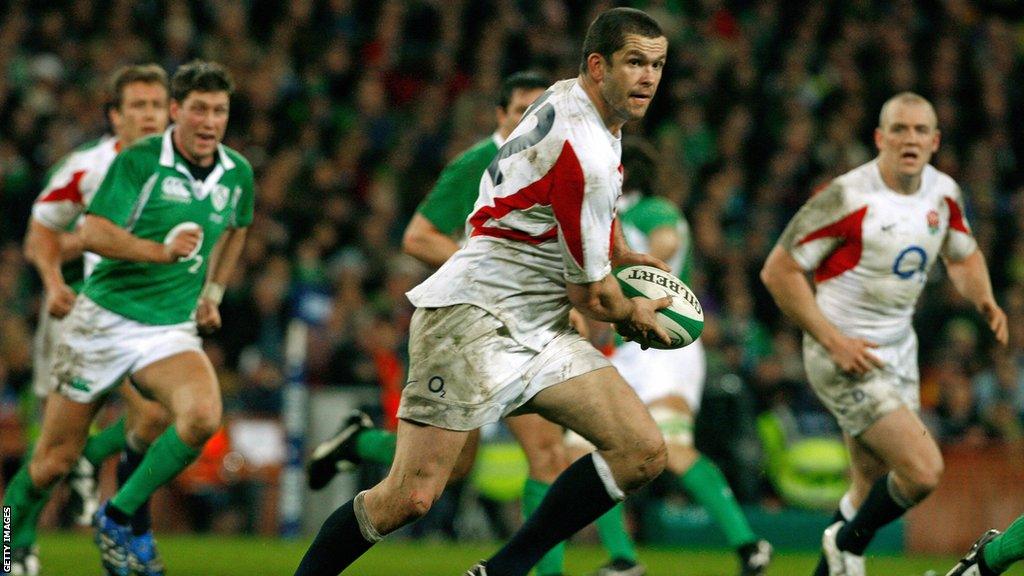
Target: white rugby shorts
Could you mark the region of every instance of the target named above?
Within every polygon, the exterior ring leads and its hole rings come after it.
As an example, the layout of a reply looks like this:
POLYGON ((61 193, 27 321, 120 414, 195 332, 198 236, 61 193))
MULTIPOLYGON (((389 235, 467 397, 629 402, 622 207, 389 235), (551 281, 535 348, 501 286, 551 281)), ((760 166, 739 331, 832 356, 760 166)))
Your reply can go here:
POLYGON ((202 352, 202 345, 194 321, 171 325, 147 325, 121 316, 102 307, 83 295, 79 295, 72 311, 65 319, 64 331, 56 348, 52 377, 57 391, 75 402, 89 403, 104 395, 119 385, 123 377, 165 358, 187 351, 202 352))
POLYGON ((683 397, 695 415, 699 411, 706 375, 706 359, 702 343, 700 339, 687 346, 676 350, 643 349, 634 342, 627 342, 616 348, 610 360, 625 380, 635 391, 644 404, 649 404, 656 400, 670 396, 683 397))
POLYGON ((610 365, 609 361, 574 330, 563 331, 538 352, 524 346, 511 337, 509 330, 502 322, 481 308, 466 303, 446 307, 417 309, 411 321, 409 349, 409 373, 398 413, 400 418, 451 430, 472 430, 511 414, 545 388, 610 365))
POLYGON ((904 405, 916 413, 920 406, 920 392, 917 353, 918 344, 916 334, 910 329, 907 336, 898 342, 873 348, 869 351, 883 361, 884 368, 874 370, 863 376, 856 376, 840 371, 831 359, 826 349, 810 336, 805 334, 803 340, 803 354, 806 373, 813 390, 826 407, 836 418, 841 428, 852 436, 857 436, 881 418, 904 405))
POLYGON ((50 315, 45 309, 41 310, 34 338, 33 347, 33 393, 40 398, 44 398, 56 388, 52 370, 54 359, 54 351, 57 346, 61 334, 64 330, 65 318, 57 318, 50 315))

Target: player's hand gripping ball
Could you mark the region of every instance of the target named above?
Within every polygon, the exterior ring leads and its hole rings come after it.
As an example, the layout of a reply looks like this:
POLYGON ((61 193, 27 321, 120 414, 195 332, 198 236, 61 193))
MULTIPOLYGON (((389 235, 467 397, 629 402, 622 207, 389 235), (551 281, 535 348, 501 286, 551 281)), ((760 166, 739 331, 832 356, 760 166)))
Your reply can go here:
POLYGON ((671 345, 667 346, 656 340, 652 340, 648 343, 651 347, 661 349, 677 349, 691 344, 701 335, 704 325, 704 318, 702 306, 690 288, 678 278, 669 273, 654 267, 641 265, 630 265, 615 270, 614 274, 625 296, 630 297, 643 297, 654 299, 667 296, 672 297, 672 305, 657 311, 658 324, 671 336, 671 345))

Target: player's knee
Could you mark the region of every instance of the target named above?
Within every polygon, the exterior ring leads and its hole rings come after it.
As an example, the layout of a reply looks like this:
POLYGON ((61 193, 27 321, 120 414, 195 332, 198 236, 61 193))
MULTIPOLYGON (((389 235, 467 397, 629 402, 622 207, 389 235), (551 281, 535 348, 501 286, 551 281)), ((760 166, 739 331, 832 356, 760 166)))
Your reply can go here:
POLYGON ((219 403, 202 403, 194 406, 188 413, 180 415, 176 421, 179 435, 185 443, 195 447, 201 446, 216 433, 221 424, 221 409, 219 403))
POLYGON ((665 469, 667 462, 667 450, 663 438, 658 435, 637 442, 631 452, 630 457, 629 471, 620 479, 621 487, 627 493, 635 491, 660 475, 665 469))
POLYGON ((914 468, 908 475, 910 490, 914 493, 907 495, 915 501, 922 500, 935 490, 941 480, 942 475, 944 471, 944 464, 940 458, 920 465, 914 468))
POLYGON ((36 486, 50 486, 71 472, 80 456, 80 449, 69 445, 58 445, 45 450, 37 450, 33 455, 30 473, 36 486))
POLYGON ((418 489, 410 489, 401 494, 398 510, 401 517, 401 524, 407 524, 425 516, 439 496, 438 492, 432 490, 418 489))

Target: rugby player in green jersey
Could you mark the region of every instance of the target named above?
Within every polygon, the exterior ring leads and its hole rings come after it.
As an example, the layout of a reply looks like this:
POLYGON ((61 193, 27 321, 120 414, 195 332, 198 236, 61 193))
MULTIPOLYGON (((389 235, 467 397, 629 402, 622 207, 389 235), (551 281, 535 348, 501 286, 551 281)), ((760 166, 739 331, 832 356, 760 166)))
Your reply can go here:
MULTIPOLYGON (((45 307, 40 314, 33 349, 33 392, 43 401, 55 392, 56 383, 52 377, 55 345, 84 282, 86 270, 95 259, 95 255, 84 255, 80 236, 74 232, 117 153, 142 137, 164 131, 168 122, 168 84, 166 72, 155 64, 124 66, 115 72, 110 82, 106 110, 112 133, 78 147, 53 167, 47 176, 47 183, 34 203, 24 246, 26 257, 37 269, 45 290, 45 307)), ((96 475, 101 464, 110 456, 125 451, 117 469, 119 477, 128 475, 140 461, 147 447, 166 427, 165 411, 159 404, 146 400, 128 384, 119 387, 127 406, 127 416, 90 437, 68 478, 71 514, 79 524, 88 525, 98 506, 96 475)), ((49 491, 34 486, 27 466, 9 480, 4 500, 14 516, 11 573, 17 576, 36 576, 41 569, 35 544, 37 519, 49 498, 49 491)), ((148 505, 142 505, 133 519, 133 526, 146 533, 149 525, 148 505)))
POLYGON ((141 559, 152 539, 142 539, 130 529, 130 518, 157 488, 171 480, 197 457, 206 440, 219 428, 222 410, 219 387, 213 368, 202 350, 198 331, 220 328, 219 302, 244 243, 246 228, 252 221, 254 197, 252 168, 240 154, 220 144, 227 126, 232 82, 225 69, 214 63, 197 61, 181 66, 172 79, 170 113, 175 124, 162 134, 143 139, 117 157, 89 207, 82 232, 84 249, 102 256, 67 319, 67 328, 58 345, 55 371, 59 394, 51 398, 31 466, 34 483, 41 487, 51 486, 76 461, 91 421, 106 394, 127 374, 135 386, 169 410, 173 424, 151 445, 138 469, 96 514, 94 523, 103 566, 109 575, 124 576, 144 571, 141 559), (61 418, 50 418, 56 405, 61 418))

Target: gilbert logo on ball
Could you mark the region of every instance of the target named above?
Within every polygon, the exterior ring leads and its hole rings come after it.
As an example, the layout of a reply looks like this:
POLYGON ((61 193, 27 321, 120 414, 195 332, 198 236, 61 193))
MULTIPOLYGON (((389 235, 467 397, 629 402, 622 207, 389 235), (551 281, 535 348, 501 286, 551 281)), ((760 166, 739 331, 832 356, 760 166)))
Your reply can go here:
POLYGON ((704 318, 702 306, 690 288, 678 278, 669 273, 650 266, 632 265, 617 269, 614 274, 624 294, 628 297, 644 297, 654 299, 669 296, 673 299, 671 305, 657 312, 659 324, 671 336, 672 344, 668 347, 656 341, 650 343, 650 347, 662 349, 675 349, 689 345, 701 335, 704 325, 704 318))

